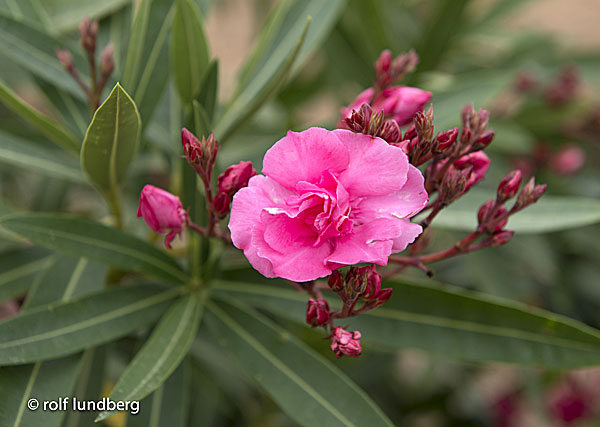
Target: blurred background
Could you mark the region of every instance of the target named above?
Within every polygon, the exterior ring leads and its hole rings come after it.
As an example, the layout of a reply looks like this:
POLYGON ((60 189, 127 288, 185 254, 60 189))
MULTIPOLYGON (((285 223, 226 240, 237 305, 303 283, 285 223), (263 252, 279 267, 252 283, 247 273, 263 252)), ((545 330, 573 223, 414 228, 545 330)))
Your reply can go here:
MULTIPOLYGON (((373 83, 373 63, 383 49, 390 49, 395 55, 414 48, 421 58, 416 72, 401 83, 432 91, 436 131, 443 131, 460 124, 460 109, 468 102, 491 111, 491 128, 496 129, 496 138, 487 150, 493 162, 485 180, 477 187, 492 198, 495 184, 514 167, 548 185, 548 194, 600 198, 600 6, 599 0, 413 0, 353 0, 335 3, 335 21, 319 48, 298 65, 282 91, 262 108, 246 126, 236 132, 220 153, 221 168, 241 159, 251 160, 259 171, 264 152, 289 129, 302 130, 312 126, 334 128, 340 109, 373 83)), ((390 354, 367 348, 360 360, 339 360, 339 366, 358 382, 399 426, 600 426, 600 370, 563 373, 501 365, 483 365, 454 362, 413 350, 390 354)), ((569 316, 600 329, 600 226, 593 226, 546 234, 519 234, 507 245, 434 264, 435 280, 522 302, 569 316)), ((237 77, 276 1, 258 0, 201 1, 207 20, 207 33, 213 56, 218 58, 220 74, 219 98, 224 104, 235 91, 237 77)), ((198 410, 212 425, 285 426, 294 424, 264 395, 259 393, 241 373, 219 371, 219 355, 203 355, 214 368, 211 372, 194 372, 194 379, 205 386, 197 389, 198 410)), ((0 193, 7 204, 31 210, 68 210, 78 212, 101 212, 104 208, 97 196, 67 184, 2 163, 0 170, 0 193)), ((167 176, 171 167, 170 158, 179 148, 164 121, 165 109, 159 106, 145 135, 146 147, 129 185, 138 189, 148 179, 147 169, 155 181, 167 176)), ((7 58, 0 56, 2 79, 31 104, 50 115, 54 113, 29 76, 7 58)), ((448 247, 465 234, 436 227, 431 251, 448 247)), ((29 133, 26 126, 0 105, 1 130, 19 134, 29 133)), ((282 319, 278 320, 326 352, 318 335, 282 319)), ((129 221, 143 233, 143 225, 134 221, 137 191, 131 192, 129 221)), ((130 7, 101 13, 101 29, 113 12, 131 16, 130 7)), ((75 25, 66 25, 63 33, 76 39, 75 25)), ((422 272, 411 272, 408 276, 423 281, 422 272)), ((118 425, 123 422, 113 417, 109 422, 118 425)))

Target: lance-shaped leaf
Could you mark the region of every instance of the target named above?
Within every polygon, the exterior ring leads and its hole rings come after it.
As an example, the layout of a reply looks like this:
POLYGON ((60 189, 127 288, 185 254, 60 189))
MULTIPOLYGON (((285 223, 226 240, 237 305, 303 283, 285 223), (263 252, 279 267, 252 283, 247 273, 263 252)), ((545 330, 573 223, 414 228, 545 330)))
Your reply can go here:
MULTIPOLYGON (((552 196, 544 195, 539 201, 510 217, 506 228, 521 234, 546 233, 594 224, 600 222, 600 201, 581 197, 569 196, 552 196)), ((495 198, 495 194, 492 190, 488 191, 472 189, 457 201, 441 212, 433 222, 433 226, 445 229, 472 231, 477 227, 477 217, 476 213, 479 208, 486 200, 495 198)), ((511 206, 509 201, 506 206, 511 206)))
POLYGON ((209 64, 209 52, 203 28, 203 20, 197 5, 191 0, 177 0, 174 13, 171 46, 171 60, 176 83, 180 97, 185 104, 189 104, 200 92, 203 77, 209 64))
POLYGON ((103 291, 95 294, 70 301, 37 308, 0 322, 0 365, 20 364, 51 359, 71 354, 119 338, 153 322, 165 311, 170 301, 180 293, 179 289, 170 289, 146 284, 103 291))
POLYGON ((233 100, 225 109, 224 113, 217 122, 214 132, 218 140, 222 142, 228 138, 232 132, 253 115, 275 92, 283 83, 287 78, 306 38, 312 19, 310 16, 306 19, 304 29, 292 50, 288 52, 283 63, 268 63, 272 67, 277 64, 278 68, 258 74, 233 100))
POLYGON ((141 121, 137 108, 134 102, 124 89, 117 83, 109 96, 96 111, 86 133, 81 152, 81 164, 82 168, 92 182, 105 193, 114 193, 124 178, 135 153, 140 135, 141 121))
POLYGON ((202 106, 205 112, 209 123, 212 122, 217 105, 218 83, 218 61, 214 60, 210 65, 207 72, 205 74, 201 87, 200 92, 197 98, 197 102, 202 106))
POLYGON ((138 5, 129 42, 122 78, 122 84, 130 92, 137 104, 144 121, 144 125, 150 124, 150 119, 164 91, 169 76, 169 62, 168 41, 174 10, 173 2, 169 0, 141 0, 138 5))
MULTIPOLYGON (((195 293, 183 297, 172 305, 161 319, 150 337, 120 377, 110 396, 113 401, 140 401, 159 387, 179 365, 187 353, 196 334, 202 311, 202 295, 195 293)), ((118 411, 102 411, 95 420, 100 421, 109 417, 118 411)))
POLYGON ((8 108, 28 122, 42 134, 53 142, 62 147, 77 153, 79 153, 80 143, 71 132, 58 123, 34 109, 19 98, 16 94, 0 81, 0 101, 8 108))
MULTIPOLYGON (((374 349, 393 350, 404 348, 417 348, 446 357, 474 361, 491 361, 540 366, 563 369, 598 365, 600 361, 600 332, 579 322, 560 315, 514 302, 454 288, 448 285, 402 283, 393 284, 394 292, 391 299, 383 306, 351 319, 347 322, 353 330, 359 330, 363 334, 364 350, 374 349)), ((224 282, 217 282, 214 292, 220 292, 219 297, 239 298, 300 322, 304 322, 307 297, 286 287, 283 283, 272 285, 224 282)), ((334 307, 339 307, 339 300, 332 296, 329 303, 334 307)))
POLYGON ((211 332, 222 346, 231 352, 240 364, 293 420, 304 426, 324 425, 331 426, 349 426, 358 425, 381 426, 392 426, 391 422, 367 395, 345 375, 329 362, 285 331, 264 317, 238 304, 211 301, 206 303, 205 321, 211 332))
MULTIPOLYGON (((19 427, 42 425, 46 427, 61 427, 65 411, 36 411, 26 410, 26 402, 34 396, 39 401, 55 400, 59 396, 71 396, 81 367, 82 355, 76 354, 55 360, 35 363, 30 365, 8 366, 0 367, 0 378, 8 378, 10 386, 0 388, 0 400, 4 403, 0 414, 0 425, 19 427)), ((103 287, 105 271, 103 267, 99 269, 87 260, 58 255, 53 257, 53 262, 43 273, 29 293, 23 309, 24 312, 56 302, 65 301, 89 289, 98 290, 103 287)))
POLYGON ((53 214, 22 213, 6 215, 0 219, 0 226, 18 234, 40 245, 68 254, 85 257, 97 262, 129 271, 135 271, 160 278, 172 283, 184 283, 188 277, 174 259, 145 241, 116 229, 89 220, 53 214))
POLYGON ((13 297, 23 294, 32 284, 36 275, 46 268, 49 264, 53 253, 43 248, 35 247, 28 247, 26 248, 4 252, 0 256, 0 302, 13 297))
POLYGON ((85 176, 82 174, 76 158, 65 153, 61 150, 38 145, 19 137, 0 131, 0 162, 13 166, 21 167, 34 172, 55 177, 82 184, 86 183, 85 176))

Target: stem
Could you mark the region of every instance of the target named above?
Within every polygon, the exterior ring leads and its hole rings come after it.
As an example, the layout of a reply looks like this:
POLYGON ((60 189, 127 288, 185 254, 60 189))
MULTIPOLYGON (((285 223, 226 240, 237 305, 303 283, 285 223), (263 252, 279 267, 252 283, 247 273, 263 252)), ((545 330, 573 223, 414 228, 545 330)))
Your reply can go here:
POLYGON ((111 210, 115 224, 117 228, 122 229, 123 227, 122 215, 121 210, 119 197, 118 193, 118 189, 114 188, 107 193, 106 198, 111 210))
POLYGON ((475 231, 470 234, 460 241, 448 249, 426 255, 414 257, 394 256, 389 258, 391 262, 404 265, 415 266, 421 268, 425 267, 425 271, 430 271, 424 266, 427 264, 442 260, 457 255, 473 251, 476 247, 469 246, 483 234, 479 231, 475 231))

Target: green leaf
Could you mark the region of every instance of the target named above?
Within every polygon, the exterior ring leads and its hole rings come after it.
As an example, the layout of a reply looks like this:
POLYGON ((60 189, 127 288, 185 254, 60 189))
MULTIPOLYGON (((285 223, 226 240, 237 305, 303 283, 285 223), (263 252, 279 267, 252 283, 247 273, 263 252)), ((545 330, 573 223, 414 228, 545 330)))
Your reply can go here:
POLYGON ((354 383, 328 361, 263 316, 245 309, 242 305, 211 301, 206 303, 205 321, 210 330, 221 345, 232 353, 241 365, 296 423, 307 426, 322 425, 333 426, 370 425, 368 426, 393 425, 390 421, 367 395, 354 383))
MULTIPOLYGON (((159 427, 185 427, 189 402, 189 388, 191 382, 189 364, 184 361, 154 393, 140 402, 139 414, 127 415, 127 427, 146 427, 150 426, 159 427)), ((195 425, 205 425, 196 420, 195 425)))
POLYGON ((0 257, 0 302, 20 295, 26 292, 30 287, 36 276, 43 270, 49 266, 52 258, 52 253, 45 249, 37 247, 29 247, 2 253, 0 257))
POLYGON ((204 109, 209 123, 211 123, 213 119, 217 104, 218 84, 218 60, 214 60, 210 65, 207 72, 205 74, 197 100, 197 101, 204 109))
MULTIPOLYGON (((202 295, 195 293, 183 297, 174 303, 161 319, 150 337, 120 377, 110 396, 113 401, 139 401, 158 388, 179 365, 187 353, 196 334, 202 311, 202 295)), ((118 411, 102 411, 95 420, 96 422, 106 419, 118 411)))
POLYGON ((303 31, 296 43, 295 47, 289 52, 282 64, 278 61, 273 61, 266 63, 264 70, 248 83, 226 108, 216 125, 214 132, 218 140, 222 143, 260 108, 276 91, 283 83, 287 78, 298 55, 305 39, 312 19, 309 15, 306 21, 303 31))
POLYGON ((137 108, 134 102, 124 89, 117 83, 109 96, 96 111, 85 136, 81 151, 81 166, 92 182, 107 193, 115 192, 119 184, 124 178, 135 153, 140 135, 141 121, 137 108))
MULTIPOLYGON (((34 26, 24 22, 20 22, 0 12, 0 52, 31 73, 81 99, 86 98, 79 87, 57 59, 55 53, 56 49, 66 49, 67 45, 34 26)), ((87 70, 85 58, 79 51, 73 49, 72 53, 75 64, 85 80, 87 80, 84 70, 87 70)))
MULTIPOLYGON (((383 306, 351 319, 347 322, 352 330, 358 330, 362 332, 365 351, 369 351, 370 347, 389 350, 404 348, 418 348, 444 357, 481 362, 503 362, 563 369, 578 368, 600 364, 600 332, 579 322, 566 317, 511 301, 463 290, 446 285, 403 282, 385 283, 394 287, 394 293, 391 299, 383 306)), ((217 282, 214 292, 220 293, 220 297, 239 298, 299 322, 303 322, 307 297, 283 285, 257 285, 245 283, 217 282)), ((340 305, 335 296, 329 303, 335 307, 340 305)))
MULTIPOLYGON (((552 196, 544 195, 539 201, 514 215, 510 217, 507 228, 521 234, 545 233, 563 230, 594 224, 600 222, 600 201, 581 197, 561 196, 552 196)), ((477 210, 486 200, 495 198, 495 194, 492 190, 486 191, 472 188, 468 193, 442 211, 434 220, 432 225, 437 228, 467 231, 473 231, 477 226, 477 210)))
POLYGON ((52 214, 44 214, 24 213, 6 215, 0 219, 0 226, 27 238, 43 246, 76 256, 83 256, 93 261, 129 271, 135 271, 166 280, 171 283, 183 283, 187 281, 187 276, 175 260, 163 252, 147 243, 133 236, 116 229, 88 220, 52 214))
POLYGON ((39 112, 27 104, 5 85, 0 80, 0 100, 5 106, 28 122, 43 135, 58 145, 71 151, 78 153, 80 148, 80 143, 72 133, 61 125, 48 117, 39 112))
MULTIPOLYGON (((41 401, 55 400, 59 397, 71 395, 81 367, 81 353, 56 360, 36 363, 32 365, 9 366, 0 368, 0 378, 9 378, 11 385, 0 390, 0 400, 6 402, 0 414, 0 425, 22 426, 39 425, 60 427, 65 411, 33 411, 25 409, 27 401, 33 397, 41 401)), ((30 291, 22 312, 25 312, 55 302, 66 301, 75 295, 80 294, 87 289, 99 290, 103 285, 105 271, 96 269, 88 260, 61 256, 53 256, 53 261, 30 291)))
POLYGON ((171 58, 174 75, 180 97, 184 104, 189 104, 200 92, 203 77, 209 64, 209 53, 206 38, 204 34, 202 17, 197 5, 190 0, 176 0, 175 13, 173 19, 173 27, 171 43, 171 58))
POLYGON ((0 365, 12 365, 56 358, 67 355, 119 338, 153 322, 164 312, 170 301, 180 293, 179 289, 166 290, 161 287, 149 285, 139 285, 105 291, 68 302, 64 302, 29 310, 16 316, 0 322, 0 365))
POLYGON ((139 109, 145 125, 149 125, 152 114, 160 100, 166 86, 169 74, 168 40, 171 27, 174 8, 171 0, 143 0, 139 2, 135 17, 122 76, 122 84, 132 95, 139 109))
POLYGON ((192 104, 194 123, 194 133, 200 137, 204 136, 208 137, 210 133, 210 120, 203 106, 197 101, 193 99, 192 104))
POLYGON ((86 180, 80 169, 77 160, 72 156, 67 155, 61 150, 55 150, 35 144, 16 136, 0 131, 0 162, 4 163, 10 166, 15 166, 25 168, 34 172, 59 178, 78 183, 86 183, 86 180))

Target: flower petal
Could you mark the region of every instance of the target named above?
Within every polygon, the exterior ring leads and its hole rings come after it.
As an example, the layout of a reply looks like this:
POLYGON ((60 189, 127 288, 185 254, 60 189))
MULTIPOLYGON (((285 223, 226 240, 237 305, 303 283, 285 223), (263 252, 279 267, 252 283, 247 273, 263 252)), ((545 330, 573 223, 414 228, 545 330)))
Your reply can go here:
POLYGON ((324 171, 329 171, 336 175, 348 167, 349 158, 348 151, 344 146, 330 131, 320 128, 311 128, 303 132, 297 133, 290 131, 271 148, 266 152, 263 163, 263 173, 285 187, 291 190, 296 189, 296 184, 301 181, 306 181, 315 184, 319 182, 324 171))
POLYGON ((406 182, 409 164, 406 154, 399 148, 390 145, 382 139, 362 134, 356 134, 348 130, 338 129, 333 131, 347 149, 349 153, 349 166, 337 177, 344 187, 352 197, 378 196, 388 194, 400 190, 406 182))

